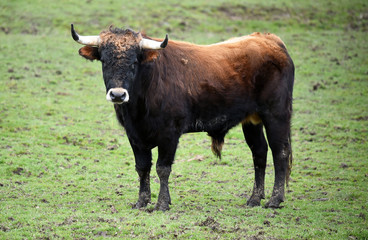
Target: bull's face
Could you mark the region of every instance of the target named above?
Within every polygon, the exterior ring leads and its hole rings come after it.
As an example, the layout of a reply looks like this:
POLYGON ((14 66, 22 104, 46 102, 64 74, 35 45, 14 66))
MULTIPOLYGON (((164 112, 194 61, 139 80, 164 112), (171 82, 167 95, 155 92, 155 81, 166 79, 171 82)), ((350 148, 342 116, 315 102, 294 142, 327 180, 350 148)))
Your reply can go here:
POLYGON ((102 64, 103 76, 106 88, 106 99, 116 104, 122 104, 128 102, 131 94, 132 94, 131 89, 137 74, 140 56, 145 49, 156 50, 166 47, 168 40, 167 35, 163 42, 160 42, 144 38, 140 33, 136 33, 131 30, 111 29, 107 31, 103 31, 99 36, 80 36, 74 31, 73 24, 71 30, 74 40, 82 44, 86 45, 79 50, 79 54, 89 60, 99 60, 102 64))

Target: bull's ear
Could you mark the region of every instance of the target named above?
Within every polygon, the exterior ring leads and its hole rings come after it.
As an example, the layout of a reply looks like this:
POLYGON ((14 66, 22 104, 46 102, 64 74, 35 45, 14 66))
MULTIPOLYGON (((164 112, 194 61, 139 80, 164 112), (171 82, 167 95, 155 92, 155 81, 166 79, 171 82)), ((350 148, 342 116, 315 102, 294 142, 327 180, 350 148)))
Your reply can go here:
POLYGON ((141 62, 144 63, 153 62, 157 60, 160 56, 160 55, 159 51, 155 50, 144 50, 143 53, 141 62))
POLYGON ((85 58, 92 61, 95 60, 100 60, 100 55, 97 47, 85 46, 79 49, 79 54, 85 58))

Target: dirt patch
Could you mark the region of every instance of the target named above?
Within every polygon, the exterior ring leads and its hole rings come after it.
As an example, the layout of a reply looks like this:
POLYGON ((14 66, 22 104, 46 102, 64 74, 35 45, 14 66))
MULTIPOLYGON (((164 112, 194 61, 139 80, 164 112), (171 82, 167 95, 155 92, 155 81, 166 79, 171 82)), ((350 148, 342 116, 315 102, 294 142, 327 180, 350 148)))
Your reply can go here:
POLYGON ((360 117, 354 118, 351 120, 360 121, 368 121, 368 116, 362 116, 360 117))
POLYGON ((356 12, 358 11, 349 10, 349 16, 348 18, 350 22, 349 23, 346 28, 346 29, 350 30, 367 32, 368 30, 368 11, 356 12))
POLYGON ((368 12, 364 10, 355 10, 351 9, 347 12, 348 16, 344 18, 339 17, 341 14, 337 11, 331 10, 327 10, 323 12, 318 8, 314 7, 296 8, 290 8, 286 6, 279 7, 273 6, 251 5, 225 3, 220 6, 213 7, 211 13, 234 21, 247 21, 251 20, 260 21, 278 21, 279 24, 288 25, 293 23, 311 27, 328 28, 334 28, 343 26, 347 30, 361 31, 366 32, 368 29, 368 12))
POLYGON ((208 227, 212 230, 215 231, 219 231, 220 224, 213 218, 210 216, 209 216, 203 221, 199 222, 198 221, 195 225, 203 227, 208 227))
POLYGON ((71 216, 71 217, 66 218, 63 222, 58 224, 58 226, 62 226, 71 225, 76 222, 77 222, 77 218, 76 220, 75 218, 71 216))
POLYGON ((341 163, 340 166, 340 168, 348 168, 349 166, 349 165, 345 163, 341 163))
POLYGON ((320 88, 321 88, 322 85, 320 83, 316 83, 315 85, 314 83, 312 90, 315 91, 316 91, 320 88))
POLYGON ((227 3, 214 9, 214 11, 226 15, 228 19, 235 20, 261 20, 272 21, 285 19, 289 19, 291 15, 287 8, 283 9, 274 7, 256 6, 248 7, 240 4, 234 5, 227 3))
POLYGON ((6 227, 8 226, 0 225, 0 230, 4 232, 10 231, 10 228, 6 227))
POLYGON ((119 213, 118 209, 117 211, 114 205, 110 205, 110 208, 111 214, 119 213))
POLYGON ((23 173, 24 169, 20 167, 19 167, 14 170, 12 172, 17 175, 21 175, 23 173))
POLYGON ((108 146, 107 149, 108 150, 112 151, 117 149, 120 147, 117 145, 110 145, 112 146, 108 146))
POLYGON ((12 30, 8 27, 0 27, 0 31, 4 32, 5 34, 9 34, 11 31, 12 30))

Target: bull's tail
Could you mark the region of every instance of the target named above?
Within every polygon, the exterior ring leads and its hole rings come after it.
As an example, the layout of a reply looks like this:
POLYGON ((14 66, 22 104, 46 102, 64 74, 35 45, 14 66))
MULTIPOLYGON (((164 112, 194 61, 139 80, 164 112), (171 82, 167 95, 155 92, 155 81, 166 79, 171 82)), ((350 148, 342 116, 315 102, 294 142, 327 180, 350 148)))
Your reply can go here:
POLYGON ((224 142, 222 138, 222 142, 220 139, 217 139, 212 137, 212 142, 211 149, 214 154, 221 160, 221 155, 222 147, 224 142))
POLYGON ((289 132, 289 136, 288 138, 290 153, 289 151, 288 164, 286 174, 286 185, 289 186, 290 175, 291 175, 293 159, 292 150, 291 139, 290 134, 289 132))
MULTIPOLYGON (((284 73, 286 73, 285 79, 286 77, 289 99, 289 123, 288 140, 289 150, 288 165, 286 173, 286 185, 288 186, 290 178, 292 167, 293 160, 292 149, 291 131, 291 127, 292 107, 292 103, 293 99, 292 95, 294 82, 295 68, 293 62, 289 56, 290 63, 290 69, 284 73)), ((286 53, 289 57, 288 53, 287 52, 286 53)))
POLYGON ((224 142, 224 138, 225 134, 219 134, 209 133, 209 137, 210 135, 212 139, 212 142, 211 149, 215 156, 216 155, 221 161, 221 153, 224 142))

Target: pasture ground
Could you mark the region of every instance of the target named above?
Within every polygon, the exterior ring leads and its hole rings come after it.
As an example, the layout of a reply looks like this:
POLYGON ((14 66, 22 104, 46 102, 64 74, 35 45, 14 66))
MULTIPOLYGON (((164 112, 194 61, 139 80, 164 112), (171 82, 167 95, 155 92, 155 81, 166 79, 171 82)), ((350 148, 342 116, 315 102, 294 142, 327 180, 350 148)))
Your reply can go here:
MULTIPOLYGON (((290 1, 238 0, 230 2, 220 0, 206 1, 108 1, 98 0, 76 1, 15 0, 0 1, 0 239, 97 239, 101 238, 146 239, 368 239, 368 146, 367 142, 368 132, 368 2, 361 0, 290 1), (153 167, 151 180, 154 203, 145 210, 131 210, 138 195, 138 177, 134 169, 134 159, 124 132, 116 121, 112 106, 106 102, 100 63, 86 61, 77 55, 79 47, 70 36, 70 23, 74 23, 77 31, 84 35, 95 35, 110 25, 144 31, 151 37, 163 37, 168 32, 170 38, 204 44, 214 43, 231 37, 249 34, 255 31, 275 33, 283 39, 296 65, 294 112, 292 132, 294 163, 291 179, 283 209, 248 208, 245 200, 250 196, 254 177, 252 157, 238 126, 226 136, 222 162, 217 161, 210 151, 210 139, 204 134, 187 134, 182 137, 170 181, 171 194, 173 203, 169 212, 152 212, 158 193, 158 178, 153 167)), ((269 156, 266 180, 266 202, 270 197, 273 184, 273 163, 269 156)))

